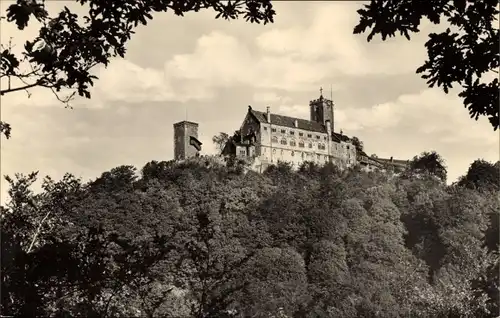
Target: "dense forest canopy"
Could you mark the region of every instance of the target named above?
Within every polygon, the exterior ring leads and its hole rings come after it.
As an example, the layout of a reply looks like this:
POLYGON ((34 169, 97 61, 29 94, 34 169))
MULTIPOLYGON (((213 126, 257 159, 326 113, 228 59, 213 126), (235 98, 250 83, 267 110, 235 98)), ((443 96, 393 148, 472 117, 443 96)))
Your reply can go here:
MULTIPOLYGON (((11 200, 2 208, 2 264, 2 315, 22 316, 155 317, 491 317, 498 312, 498 219, 500 208, 497 195, 498 179, 487 178, 485 171, 498 171, 498 166, 478 159, 458 183, 449 186, 430 174, 404 173, 397 177, 383 172, 364 172, 356 168, 340 171, 330 163, 322 167, 308 162, 295 172, 286 164, 271 166, 263 175, 248 170, 235 160, 227 164, 213 157, 202 157, 182 162, 149 162, 139 172, 132 166, 121 166, 105 172, 94 181, 84 183, 69 174, 59 181, 45 178, 42 193, 34 193, 30 187, 37 178, 37 173, 9 178, 11 200)), ((423 165, 414 165, 420 173, 423 165)))

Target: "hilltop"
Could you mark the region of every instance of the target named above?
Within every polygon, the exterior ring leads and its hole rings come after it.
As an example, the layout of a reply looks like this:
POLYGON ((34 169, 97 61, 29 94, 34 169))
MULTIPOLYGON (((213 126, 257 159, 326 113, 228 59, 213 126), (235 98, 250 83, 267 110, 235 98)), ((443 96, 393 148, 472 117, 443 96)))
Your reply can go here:
POLYGON ((498 311, 498 217, 500 208, 494 184, 473 171, 498 171, 498 167, 480 161, 459 183, 449 186, 429 173, 391 175, 381 171, 366 172, 355 167, 341 171, 333 164, 317 165, 308 161, 296 171, 286 164, 271 166, 261 174, 248 170, 237 160, 226 164, 213 157, 200 157, 178 162, 149 162, 139 172, 132 166, 121 166, 104 173, 94 181, 83 183, 69 174, 59 181, 45 179, 42 193, 31 193, 30 186, 36 179, 36 174, 10 179, 12 200, 2 210, 2 314, 20 316, 64 314, 94 317, 307 317, 436 317, 440 316, 487 317, 498 311))

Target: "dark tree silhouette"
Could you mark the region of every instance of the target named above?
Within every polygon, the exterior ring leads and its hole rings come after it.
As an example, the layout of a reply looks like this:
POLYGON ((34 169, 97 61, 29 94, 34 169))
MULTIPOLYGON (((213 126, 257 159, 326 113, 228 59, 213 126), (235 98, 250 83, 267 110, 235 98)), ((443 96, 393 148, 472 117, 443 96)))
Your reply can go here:
POLYGON ((423 175, 431 175, 436 177, 445 183, 447 176, 447 171, 444 160, 439 154, 434 151, 430 152, 424 152, 420 155, 414 157, 410 163, 409 169, 412 174, 423 175))
POLYGON ((457 185, 473 189, 481 189, 498 190, 500 187, 500 162, 493 164, 482 159, 478 159, 471 164, 468 170, 466 175, 460 178, 457 185))
POLYGON ((364 147, 363 143, 359 138, 354 136, 354 137, 351 138, 351 140, 353 144, 356 148, 357 151, 363 151, 364 147))
POLYGON ((498 0, 471 1, 461 0, 450 1, 440 0, 421 3, 417 1, 405 0, 398 1, 378 0, 373 0, 358 11, 360 18, 359 24, 354 28, 354 34, 369 32, 366 40, 371 41, 374 36, 379 34, 384 41, 389 37, 394 37, 398 31, 410 41, 410 34, 420 32, 419 28, 422 18, 426 18, 436 25, 445 20, 450 26, 446 31, 438 34, 431 33, 426 44, 428 58, 421 67, 416 70, 432 89, 435 85, 442 87, 446 94, 453 85, 461 86, 463 90, 459 94, 470 114, 471 118, 477 119, 481 116, 487 116, 495 131, 499 126, 499 82, 497 76, 489 81, 485 79, 485 75, 490 72, 498 74, 500 55, 499 51, 498 6, 498 0))
MULTIPOLYGON (((66 7, 54 17, 50 17, 41 0, 18 0, 7 8, 7 21, 16 23, 18 28, 23 31, 33 17, 43 24, 36 38, 26 42, 22 54, 16 55, 10 46, 2 46, 0 53, 0 78, 7 78, 9 85, 0 90, 0 95, 37 87, 44 87, 51 90, 66 107, 76 93, 87 98, 91 98, 89 87, 93 85, 97 77, 91 74, 91 69, 98 65, 108 65, 112 57, 125 57, 127 43, 131 38, 134 28, 141 24, 146 25, 149 20, 153 19, 153 13, 171 11, 174 15, 182 16, 188 12, 204 10, 214 10, 217 18, 231 20, 241 17, 252 23, 272 23, 275 12, 270 1, 243 0, 233 1, 191 0, 119 1, 81 0, 75 1, 81 5, 88 5, 90 9, 87 15, 83 17, 83 23, 78 21, 78 16, 66 7), (61 89, 67 89, 72 93, 64 97, 60 96, 61 89), (19 68, 24 63, 28 63, 30 67, 19 68)), ((10 125, 0 121, 0 132, 10 138, 10 125)))

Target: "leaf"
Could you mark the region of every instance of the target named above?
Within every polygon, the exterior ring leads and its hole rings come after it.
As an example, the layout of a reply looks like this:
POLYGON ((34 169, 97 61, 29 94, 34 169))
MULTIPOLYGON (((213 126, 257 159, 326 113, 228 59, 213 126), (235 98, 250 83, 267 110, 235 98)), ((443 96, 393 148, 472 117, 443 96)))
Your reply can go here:
POLYGON ((16 24, 19 30, 22 30, 28 25, 29 19, 31 12, 30 8, 26 3, 20 2, 22 3, 18 3, 10 5, 7 9, 7 21, 12 22, 10 21, 15 21, 16 24))

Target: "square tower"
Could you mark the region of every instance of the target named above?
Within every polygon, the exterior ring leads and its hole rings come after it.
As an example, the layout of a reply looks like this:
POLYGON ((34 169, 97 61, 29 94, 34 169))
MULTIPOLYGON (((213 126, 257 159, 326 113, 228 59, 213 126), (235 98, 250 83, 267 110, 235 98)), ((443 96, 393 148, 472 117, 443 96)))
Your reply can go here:
POLYGON ((334 122, 334 105, 332 101, 323 97, 322 93, 318 99, 310 101, 310 121, 317 122, 326 125, 326 121, 330 121, 332 127, 332 131, 335 131, 333 126, 334 122))
POLYGON ((198 139, 198 124, 193 122, 186 121, 182 121, 174 124, 174 160, 184 160, 198 155, 201 148, 202 143, 198 139))

